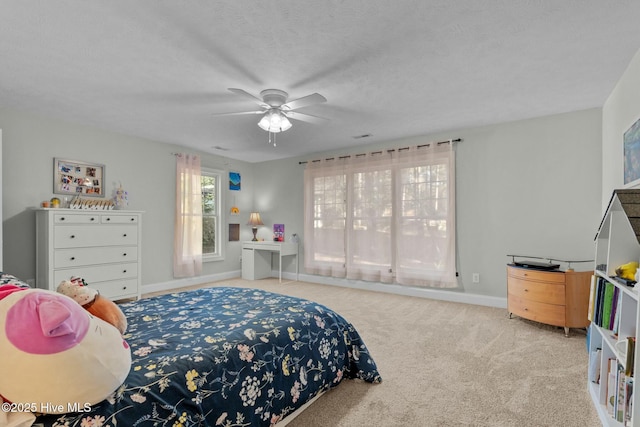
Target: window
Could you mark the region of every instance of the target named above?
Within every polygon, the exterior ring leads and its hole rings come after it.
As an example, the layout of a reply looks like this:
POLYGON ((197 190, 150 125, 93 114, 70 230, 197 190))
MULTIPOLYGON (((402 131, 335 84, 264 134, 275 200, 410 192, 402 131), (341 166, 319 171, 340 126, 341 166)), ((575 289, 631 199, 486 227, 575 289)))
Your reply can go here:
POLYGON ((223 260, 223 250, 224 246, 222 232, 222 208, 221 187, 223 172, 211 169, 201 168, 202 203, 202 252, 204 261, 223 260))
POLYGON ((414 286, 455 287, 455 233, 454 154, 449 143, 446 147, 439 146, 382 152, 327 161, 309 163, 305 172, 305 267, 309 273, 388 283, 392 282, 414 286))

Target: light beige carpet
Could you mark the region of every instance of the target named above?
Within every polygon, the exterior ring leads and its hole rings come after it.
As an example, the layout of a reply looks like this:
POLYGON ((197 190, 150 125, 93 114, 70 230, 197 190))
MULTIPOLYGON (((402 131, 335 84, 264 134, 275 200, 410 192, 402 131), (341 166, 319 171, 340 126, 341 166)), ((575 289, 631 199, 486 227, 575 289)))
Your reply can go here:
POLYGON ((518 318, 509 319, 507 310, 300 282, 281 284, 275 279, 252 281, 233 279, 206 285, 252 287, 309 299, 322 303, 342 315, 353 324, 360 333, 378 366, 383 382, 376 385, 345 379, 336 389, 329 391, 290 423, 288 427, 339 426, 566 426, 587 427, 600 425, 587 390, 587 356, 584 330, 573 330, 567 339, 562 329, 539 324, 518 318))

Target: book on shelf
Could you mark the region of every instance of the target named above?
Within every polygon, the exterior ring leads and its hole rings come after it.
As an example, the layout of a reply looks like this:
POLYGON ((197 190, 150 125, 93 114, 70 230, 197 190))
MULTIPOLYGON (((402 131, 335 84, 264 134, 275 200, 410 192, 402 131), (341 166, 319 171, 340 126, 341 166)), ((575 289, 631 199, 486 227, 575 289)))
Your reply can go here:
POLYGON ((593 300, 592 322, 598 326, 613 331, 616 335, 618 332, 620 317, 620 308, 623 292, 617 286, 603 278, 599 277, 595 281, 593 292, 593 300))
POLYGON ((616 398, 614 410, 614 418, 619 422, 623 422, 624 416, 625 401, 624 397, 626 381, 625 370, 619 363, 617 367, 616 384, 616 398))
POLYGON ((624 398, 623 419, 623 425, 627 427, 632 425, 631 419, 632 417, 632 408, 633 386, 633 377, 626 377, 625 384, 624 398))
POLYGON ((590 292, 588 306, 588 320, 592 322, 593 320, 594 305, 595 301, 595 296, 596 284, 598 279, 596 275, 592 275, 591 277, 590 286, 590 292))
POLYGON ((600 369, 602 353, 602 348, 598 348, 592 352, 589 361, 590 361, 589 368, 588 377, 591 382, 599 384, 600 382, 600 369))
POLYGON ((630 377, 633 377, 634 373, 634 360, 636 337, 627 337, 627 345, 625 365, 626 369, 624 374, 630 377))
POLYGON ((613 305, 613 301, 614 291, 616 287, 615 285, 609 282, 606 282, 605 287, 603 305, 602 322, 601 326, 606 329, 611 329, 610 324, 610 318, 612 310, 613 305))
POLYGON ((617 400, 617 390, 616 386, 617 368, 617 361, 614 357, 608 360, 607 385, 606 392, 606 406, 607 412, 611 417, 615 417, 615 404, 617 400))

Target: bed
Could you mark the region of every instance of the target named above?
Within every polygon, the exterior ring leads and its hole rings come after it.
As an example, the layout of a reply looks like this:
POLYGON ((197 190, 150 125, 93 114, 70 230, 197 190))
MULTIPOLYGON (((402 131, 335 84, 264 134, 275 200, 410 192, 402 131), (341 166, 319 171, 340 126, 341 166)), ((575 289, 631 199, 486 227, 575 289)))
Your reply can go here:
POLYGON ((39 416, 35 425, 56 426, 272 426, 282 422, 295 411, 320 394, 336 386, 346 377, 376 384, 381 381, 376 365, 357 330, 341 316, 323 305, 311 301, 256 289, 225 287, 214 287, 174 293, 127 303, 120 305, 128 320, 128 328, 125 337, 131 348, 132 367, 124 383, 109 397, 86 412, 39 416))

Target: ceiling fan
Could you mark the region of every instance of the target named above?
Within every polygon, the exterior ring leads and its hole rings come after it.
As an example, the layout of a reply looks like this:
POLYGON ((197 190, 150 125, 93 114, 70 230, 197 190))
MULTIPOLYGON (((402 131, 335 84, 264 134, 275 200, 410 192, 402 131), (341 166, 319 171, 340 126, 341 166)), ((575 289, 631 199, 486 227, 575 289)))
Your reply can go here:
MULTIPOLYGON (((260 99, 244 90, 236 88, 229 88, 230 92, 249 98, 261 107, 261 110, 239 112, 221 113, 213 114, 217 116, 234 115, 240 115, 263 114, 262 119, 258 122, 258 126, 269 133, 269 142, 272 143, 272 134, 285 131, 291 128, 293 124, 287 119, 293 119, 315 124, 322 124, 328 121, 328 119, 295 111, 301 108, 316 104, 322 103, 327 101, 325 97, 317 93, 312 94, 287 102, 288 96, 287 92, 277 89, 267 89, 260 92, 260 99)), ((275 134, 273 135, 273 143, 275 147, 275 134)))

